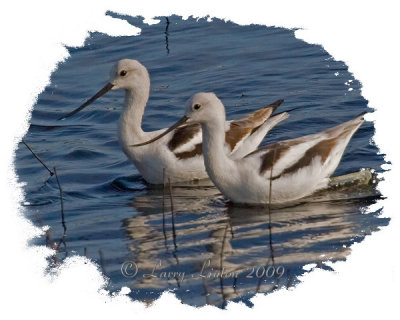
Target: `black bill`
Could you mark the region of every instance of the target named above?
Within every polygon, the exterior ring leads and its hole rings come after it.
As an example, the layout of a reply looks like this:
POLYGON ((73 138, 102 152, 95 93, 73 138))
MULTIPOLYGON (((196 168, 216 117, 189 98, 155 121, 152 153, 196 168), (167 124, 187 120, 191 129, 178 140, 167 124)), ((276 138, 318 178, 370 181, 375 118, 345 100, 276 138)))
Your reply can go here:
POLYGON ((165 131, 159 135, 154 138, 142 143, 131 145, 130 146, 130 147, 134 147, 146 145, 151 143, 161 138, 178 127, 184 124, 189 118, 185 116, 184 115, 181 119, 165 131))
POLYGON ((89 105, 97 99, 109 91, 114 85, 110 83, 108 83, 92 97, 89 99, 79 107, 74 110, 66 115, 59 118, 58 120, 62 120, 74 115, 89 105))

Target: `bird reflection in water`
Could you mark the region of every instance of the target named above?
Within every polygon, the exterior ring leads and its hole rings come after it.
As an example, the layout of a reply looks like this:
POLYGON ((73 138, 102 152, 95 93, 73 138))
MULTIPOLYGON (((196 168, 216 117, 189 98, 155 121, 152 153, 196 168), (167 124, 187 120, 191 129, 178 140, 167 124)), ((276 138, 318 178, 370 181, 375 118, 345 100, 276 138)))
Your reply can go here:
POLYGON ((135 299, 144 300, 149 299, 149 292, 161 294, 164 290, 172 290, 183 302, 198 306, 210 304, 224 307, 228 301, 246 301, 257 293, 268 293, 283 287, 288 288, 299 282, 298 277, 307 271, 302 267, 311 264, 315 267, 331 269, 325 262, 343 260, 351 253, 350 246, 388 223, 388 219, 379 218, 379 212, 365 214, 365 209, 380 197, 372 186, 353 187, 351 191, 341 188, 318 193, 301 202, 293 203, 284 206, 248 207, 230 206, 214 187, 186 188, 188 187, 172 187, 172 199, 165 189, 148 189, 144 195, 134 198, 132 204, 136 211, 135 216, 124 220, 123 224, 128 240, 130 254, 129 259, 136 262, 139 270, 137 276, 126 283, 131 289, 135 299), (171 211, 171 199, 173 206, 171 211))

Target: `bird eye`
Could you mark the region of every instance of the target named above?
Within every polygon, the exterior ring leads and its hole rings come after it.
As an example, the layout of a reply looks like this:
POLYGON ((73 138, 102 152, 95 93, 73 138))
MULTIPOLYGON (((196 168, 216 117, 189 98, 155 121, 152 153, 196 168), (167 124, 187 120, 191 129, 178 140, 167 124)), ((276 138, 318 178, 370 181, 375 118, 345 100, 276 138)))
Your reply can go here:
POLYGON ((196 110, 199 110, 201 106, 200 104, 196 104, 192 107, 196 110))
POLYGON ((120 72, 120 76, 125 76, 127 73, 127 71, 125 70, 123 70, 120 72))

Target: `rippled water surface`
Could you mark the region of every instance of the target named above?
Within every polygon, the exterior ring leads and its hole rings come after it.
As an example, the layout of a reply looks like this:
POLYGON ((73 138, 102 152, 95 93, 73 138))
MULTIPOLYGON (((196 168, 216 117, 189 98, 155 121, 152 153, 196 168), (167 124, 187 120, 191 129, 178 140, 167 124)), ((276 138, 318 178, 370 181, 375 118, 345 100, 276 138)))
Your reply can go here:
MULTIPOLYGON (((228 204, 215 188, 208 186, 173 186, 172 190, 149 187, 120 149, 116 134, 118 119, 122 109, 123 91, 110 92, 77 115, 61 122, 56 119, 71 111, 107 83, 111 64, 122 58, 139 59, 149 70, 152 83, 150 98, 143 122, 144 130, 153 130, 169 126, 183 114, 183 103, 196 91, 214 91, 226 105, 228 119, 236 118, 281 98, 286 99, 279 111, 292 109, 290 118, 272 130, 262 144, 316 132, 348 120, 369 109, 360 92, 361 84, 349 73, 345 64, 332 58, 322 47, 308 44, 295 38, 293 30, 259 26, 239 26, 218 20, 183 20, 178 17, 160 18, 160 23, 148 26, 138 18, 110 15, 123 19, 143 29, 141 35, 134 37, 112 37, 93 32, 83 48, 69 48, 71 56, 53 73, 50 84, 40 95, 33 111, 29 129, 24 139, 49 167, 56 167, 62 189, 66 232, 64 238, 59 188, 55 176, 51 177, 22 143, 17 150, 15 162, 20 181, 24 181, 26 215, 38 226, 50 225, 47 235, 35 240, 35 244, 60 245, 51 263, 58 263, 68 255, 84 255, 97 262, 110 280, 109 289, 115 291, 124 286, 131 288, 131 298, 152 302, 166 289, 172 290, 186 303, 197 306, 212 304, 223 307, 228 300, 248 300, 257 292, 270 292, 278 288, 295 286, 306 265, 328 269, 327 261, 344 260, 351 252, 350 246, 388 223, 378 213, 365 213, 366 208, 374 202, 377 194, 373 185, 331 190, 283 207, 263 208, 234 207, 228 204)), ((384 159, 370 142, 374 132, 373 123, 367 121, 353 137, 334 175, 341 175, 369 167, 379 172, 384 159)))

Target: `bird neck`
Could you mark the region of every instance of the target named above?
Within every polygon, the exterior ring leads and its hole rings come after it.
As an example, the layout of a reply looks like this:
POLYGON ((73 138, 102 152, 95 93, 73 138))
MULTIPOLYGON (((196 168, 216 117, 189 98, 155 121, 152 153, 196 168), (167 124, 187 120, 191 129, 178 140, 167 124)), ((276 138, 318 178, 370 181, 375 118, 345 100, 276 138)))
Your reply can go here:
POLYGON ((234 161, 227 155, 227 151, 225 147, 225 127, 224 129, 225 119, 221 122, 216 119, 214 121, 202 124, 203 144, 203 150, 205 166, 208 174, 213 182, 217 185, 217 181, 222 178, 226 181, 226 177, 230 175, 230 171, 234 166, 234 161))
POLYGON ((145 87, 130 89, 126 89, 125 91, 124 110, 121 116, 120 121, 120 135, 126 140, 130 143, 138 142, 143 139, 145 133, 142 129, 142 120, 144 112, 149 96, 149 86, 145 87))

